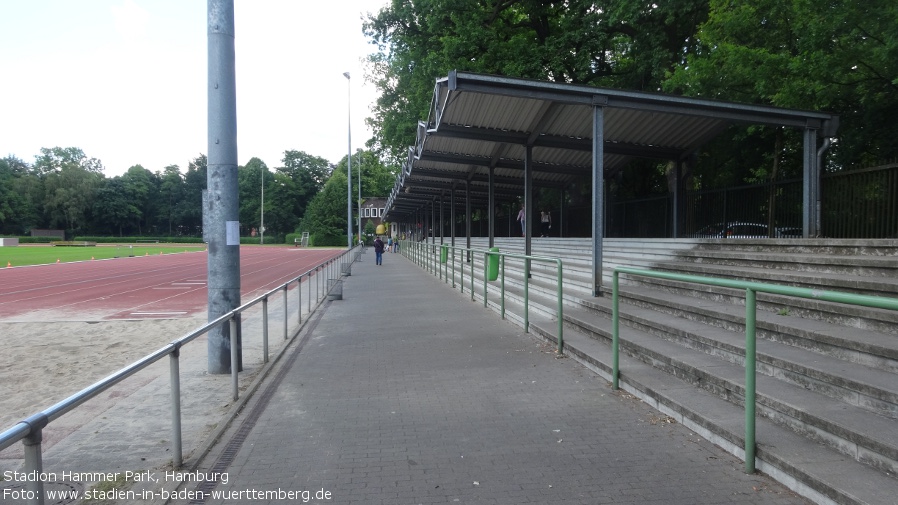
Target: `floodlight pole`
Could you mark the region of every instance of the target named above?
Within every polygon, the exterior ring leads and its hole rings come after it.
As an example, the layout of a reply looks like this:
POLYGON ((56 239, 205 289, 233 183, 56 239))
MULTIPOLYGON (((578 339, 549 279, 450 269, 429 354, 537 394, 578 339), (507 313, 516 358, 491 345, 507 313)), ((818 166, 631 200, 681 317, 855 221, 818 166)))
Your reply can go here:
POLYGON ((348 92, 347 104, 348 130, 348 144, 347 175, 348 179, 347 186, 347 239, 348 249, 352 249, 352 240, 353 236, 352 229, 352 223, 351 186, 352 188, 351 175, 351 115, 351 81, 349 72, 344 72, 343 75, 347 80, 348 84, 347 86, 348 92))
POLYGON ((261 172, 261 200, 260 209, 261 213, 260 224, 260 245, 264 245, 264 233, 265 229, 264 224, 264 184, 265 174, 267 170, 263 165, 261 172))
MULTIPOLYGON (((237 150, 234 0, 208 0, 208 75, 208 140, 207 190, 204 202, 204 233, 208 241, 207 271, 208 305, 208 320, 215 320, 240 306, 239 216, 237 150)), ((237 325, 222 324, 210 330, 207 337, 208 373, 222 374, 231 372, 231 327, 237 327, 235 341, 238 371, 242 367, 239 321, 237 325)))

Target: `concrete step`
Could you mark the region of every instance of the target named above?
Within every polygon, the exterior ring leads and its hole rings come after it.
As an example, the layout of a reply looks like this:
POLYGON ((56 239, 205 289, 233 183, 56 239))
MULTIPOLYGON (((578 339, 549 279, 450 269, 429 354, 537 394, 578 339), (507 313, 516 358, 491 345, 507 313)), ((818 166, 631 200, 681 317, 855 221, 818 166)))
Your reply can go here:
MULTIPOLYGON (((758 410, 771 419, 856 458, 878 469, 895 474, 898 470, 898 432, 893 419, 827 396, 785 379, 784 372, 789 372, 793 378, 808 370, 801 366, 801 358, 792 363, 759 351, 757 383, 758 410)), ((635 316, 622 310, 620 333, 621 349, 681 380, 710 391, 741 406, 744 398, 744 346, 734 341, 732 331, 705 328, 703 342, 685 345, 688 324, 669 318, 668 335, 679 333, 681 339, 677 341, 659 337, 657 328, 628 324, 635 316), (713 341, 725 342, 729 348, 725 353, 724 346, 712 344, 713 341), (738 362, 731 357, 741 355, 738 362)), ((611 342, 610 321, 587 309, 565 311, 565 323, 576 330, 599 340, 611 342)), ((643 316, 647 311, 636 307, 635 312, 643 316)))
MULTIPOLYGON (((853 328, 849 333, 828 323, 801 317, 786 312, 758 311, 756 315, 756 330, 758 337, 842 360, 893 373, 898 373, 898 341, 893 334, 853 328)), ((720 301, 705 299, 698 300, 694 297, 659 291, 646 286, 626 285, 621 287, 619 297, 629 304, 735 331, 743 331, 745 323, 744 293, 738 293, 732 301, 720 301)), ((602 298, 588 300, 601 310, 608 310, 602 298)))
MULTIPOLYGON (((812 440, 763 416, 756 419, 756 468, 770 475, 794 490, 818 503, 830 503, 866 505, 898 503, 898 480, 886 473, 873 470, 867 465, 812 440)), ((737 456, 744 458, 744 408, 707 391, 680 380, 672 380, 670 375, 634 357, 622 354, 620 358, 620 383, 622 389, 636 396, 668 416, 737 456)), ((571 328, 565 330, 565 355, 577 360, 609 380, 611 369, 611 353, 609 344, 586 336, 583 332, 571 328)), ((554 325, 535 321, 530 323, 532 331, 552 343, 556 343, 554 325)))

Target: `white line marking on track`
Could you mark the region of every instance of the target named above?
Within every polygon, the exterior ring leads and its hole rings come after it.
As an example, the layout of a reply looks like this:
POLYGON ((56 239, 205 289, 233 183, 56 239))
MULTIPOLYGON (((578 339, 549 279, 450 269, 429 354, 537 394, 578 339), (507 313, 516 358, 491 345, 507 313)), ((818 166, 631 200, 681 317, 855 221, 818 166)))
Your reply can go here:
POLYGON ((186 311, 173 311, 171 312, 131 312, 130 315, 135 316, 164 316, 179 315, 183 315, 187 313, 186 311))

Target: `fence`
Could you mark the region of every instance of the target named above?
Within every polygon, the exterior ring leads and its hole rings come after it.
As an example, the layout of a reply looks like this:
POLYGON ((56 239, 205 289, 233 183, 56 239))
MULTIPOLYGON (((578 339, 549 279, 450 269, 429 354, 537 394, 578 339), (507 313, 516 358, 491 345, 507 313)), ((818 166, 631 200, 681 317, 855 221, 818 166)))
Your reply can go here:
POLYGON ((502 319, 506 319, 506 276, 505 272, 506 258, 521 260, 523 264, 523 325, 525 332, 529 332, 529 327, 531 262, 555 264, 557 325, 558 336, 557 349, 560 355, 563 351, 563 266, 562 259, 504 253, 497 250, 486 250, 423 242, 405 241, 400 248, 400 252, 416 264, 447 282, 451 280, 453 289, 456 287, 456 260, 459 265, 460 292, 465 293, 465 264, 469 264, 469 291, 473 302, 475 298, 474 274, 475 270, 475 259, 482 258, 483 279, 482 292, 484 308, 488 306, 489 281, 491 276, 489 271, 491 266, 495 268, 495 279, 499 281, 500 313, 502 319), (489 264, 492 257, 495 263, 489 264))
POLYGON ((841 303, 894 310, 898 310, 898 298, 889 298, 762 283, 705 277, 624 267, 617 267, 613 273, 612 325, 612 388, 617 391, 619 383, 619 273, 625 274, 740 289, 745 289, 746 294, 745 305, 746 309, 745 324, 745 356, 744 360, 745 376, 745 431, 744 444, 746 473, 754 473, 755 469, 756 356, 756 293, 761 292, 841 303))
MULTIPOLYGON (((821 219, 822 235, 831 238, 898 238, 898 163, 865 169, 823 174, 821 178, 821 219)), ((686 192, 686 197, 683 236, 689 236, 707 226, 722 223, 744 222, 768 225, 771 206, 773 207, 774 225, 778 228, 802 228, 802 179, 790 179, 768 183, 728 188, 686 192)), ((646 198, 609 202, 607 236, 636 238, 645 237, 671 237, 672 200, 669 194, 646 198)))
MULTIPOLYGON (((302 325, 302 281, 306 277, 308 314, 312 312, 312 278, 315 277, 315 305, 319 304, 328 293, 327 278, 337 278, 345 271, 344 266, 358 259, 359 249, 353 248, 316 266, 309 270, 172 342, 158 350, 46 409, 27 418, 0 434, 0 452, 21 440, 24 446, 24 473, 39 476, 42 472, 42 432, 47 425, 113 386, 167 356, 170 364, 172 441, 171 446, 173 468, 180 468, 183 463, 180 398, 180 351, 182 347, 214 328, 226 323, 230 325, 231 371, 232 396, 235 401, 239 398, 239 362, 237 336, 242 313, 258 304, 262 304, 262 332, 263 362, 268 363, 268 300, 282 291, 284 298, 283 338, 288 339, 289 314, 287 302, 290 285, 297 283, 295 291, 298 298, 297 315, 298 323, 302 325), (324 273, 324 282, 319 281, 324 273)), ((28 479, 26 488, 29 503, 43 505, 44 501, 43 482, 39 479, 28 479)))

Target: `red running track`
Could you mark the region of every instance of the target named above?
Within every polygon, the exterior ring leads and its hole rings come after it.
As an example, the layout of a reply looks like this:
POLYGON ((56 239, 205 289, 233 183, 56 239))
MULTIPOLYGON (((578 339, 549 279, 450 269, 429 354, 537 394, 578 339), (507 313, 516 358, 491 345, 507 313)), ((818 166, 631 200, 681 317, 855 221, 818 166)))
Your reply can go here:
MULTIPOLYGON (((207 313, 207 255, 204 251, 173 254, 0 269, 0 321, 54 321, 191 317, 207 313)), ((240 248, 241 284, 241 300, 245 302, 292 279, 316 265, 340 254, 343 250, 254 247, 240 248)))

